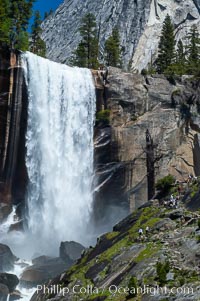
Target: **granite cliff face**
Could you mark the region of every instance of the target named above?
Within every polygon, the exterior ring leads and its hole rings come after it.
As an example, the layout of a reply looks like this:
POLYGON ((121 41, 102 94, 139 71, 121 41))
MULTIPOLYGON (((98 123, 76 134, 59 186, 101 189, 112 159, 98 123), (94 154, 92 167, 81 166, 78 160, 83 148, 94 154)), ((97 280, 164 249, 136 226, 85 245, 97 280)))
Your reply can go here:
POLYGON ((103 0, 97 1, 89 0, 85 1, 75 0, 65 0, 63 4, 50 16, 43 22, 43 32, 42 37, 45 41, 47 46, 47 52, 48 58, 56 61, 63 62, 68 61, 72 53, 77 46, 80 40, 80 36, 78 30, 80 26, 82 17, 88 12, 92 13, 96 16, 100 39, 100 51, 102 52, 105 40, 108 38, 115 26, 119 28, 121 40, 121 44, 124 50, 123 55, 124 61, 127 65, 131 59, 134 51, 148 18, 150 10, 150 0, 125 0, 113 1, 103 0))
POLYGON ((154 61, 157 55, 158 44, 162 28, 163 22, 167 14, 169 14, 174 24, 175 28, 175 34, 176 40, 182 39, 183 43, 187 43, 185 37, 190 30, 191 26, 195 24, 200 31, 200 0, 175 0, 171 1, 165 0, 155 0, 151 2, 151 7, 148 21, 142 34, 133 57, 132 64, 132 69, 141 71, 144 67, 145 69, 151 61, 154 61))
POLYGON ((99 33, 100 43, 100 51, 102 55, 105 41, 111 33, 113 28, 117 26, 120 33, 124 67, 139 70, 146 68, 149 62, 157 56, 157 48, 163 22, 167 12, 171 17, 175 25, 177 39, 182 38, 190 29, 193 24, 197 24, 200 29, 200 20, 199 16, 200 10, 200 0, 117 0, 108 1, 106 0, 95 1, 91 0, 84 1, 76 0, 65 0, 52 15, 49 16, 43 23, 43 32, 42 37, 45 41, 47 46, 47 58, 64 63, 68 62, 74 50, 77 46, 80 40, 80 36, 78 30, 80 26, 82 17, 88 12, 92 13, 96 16, 99 33))

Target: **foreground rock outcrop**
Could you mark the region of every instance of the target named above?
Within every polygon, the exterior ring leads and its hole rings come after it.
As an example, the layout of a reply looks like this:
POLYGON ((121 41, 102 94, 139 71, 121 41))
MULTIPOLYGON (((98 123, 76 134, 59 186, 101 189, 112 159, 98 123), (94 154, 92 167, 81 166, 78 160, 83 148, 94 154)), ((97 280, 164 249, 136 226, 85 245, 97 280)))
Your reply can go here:
POLYGON ((59 250, 60 256, 55 258, 43 255, 32 260, 32 264, 24 269, 22 274, 20 278, 20 286, 30 288, 43 284, 49 280, 64 272, 70 268, 74 262, 80 258, 82 252, 86 249, 82 245, 76 242, 72 241, 68 242, 61 242, 60 248, 59 250))
MULTIPOLYGON (((113 232, 105 234, 98 239, 96 246, 85 251, 80 260, 65 273, 53 280, 45 287, 40 290, 32 297, 31 301, 60 300, 91 300, 95 301, 102 300, 127 300, 131 289, 130 279, 134 276, 137 280, 138 294, 136 298, 130 298, 130 300, 153 301, 159 301, 163 300, 174 301, 198 301, 200 296, 199 289, 200 270, 199 263, 199 239, 200 231, 199 224, 200 216, 198 212, 191 211, 184 206, 185 198, 192 200, 194 193, 198 199, 198 208, 200 208, 199 193, 200 185, 199 179, 189 184, 184 184, 182 194, 177 208, 173 208, 162 206, 163 202, 169 200, 169 195, 159 201, 156 200, 148 203, 114 226, 113 232), (138 234, 139 228, 143 228, 143 235, 138 234), (164 272, 160 273, 160 266, 164 272), (144 231, 148 226, 148 232, 144 231)), ((178 186, 174 185, 171 189, 176 195, 178 192, 178 186)))

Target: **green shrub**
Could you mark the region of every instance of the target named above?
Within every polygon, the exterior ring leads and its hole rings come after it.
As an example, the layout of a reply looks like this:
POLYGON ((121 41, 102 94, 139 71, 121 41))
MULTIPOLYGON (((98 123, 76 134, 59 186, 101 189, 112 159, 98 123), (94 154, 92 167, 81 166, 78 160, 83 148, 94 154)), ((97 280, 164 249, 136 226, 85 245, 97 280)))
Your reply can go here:
POLYGON ((96 121, 98 122, 102 122, 106 124, 109 124, 110 120, 110 110, 106 109, 108 110, 104 110, 97 112, 96 117, 96 121))
POLYGON ((181 287, 185 284, 185 279, 186 278, 182 277, 179 279, 179 283, 181 287))
POLYGON ((198 221, 198 227, 200 230, 200 218, 198 221))
POLYGON ((165 269, 168 274, 170 271, 170 262, 168 261, 166 261, 165 265, 165 269))
POLYGON ((170 190, 172 186, 175 182, 175 178, 172 175, 168 174, 170 175, 166 176, 163 178, 157 181, 156 185, 156 189, 160 191, 163 195, 166 195, 170 190))
POLYGON ((159 282, 160 285, 163 286, 166 284, 167 280, 167 274, 170 270, 170 266, 169 261, 168 261, 164 263, 160 262, 157 262, 156 268, 157 274, 157 278, 159 282))
POLYGON ((199 191, 199 187, 198 183, 194 183, 196 184, 192 185, 190 195, 192 199, 194 196, 196 196, 196 195, 199 191))
POLYGON ((141 75, 145 76, 149 74, 148 73, 147 69, 142 69, 141 71, 141 75))
POLYGON ((137 296, 137 289, 138 287, 137 278, 132 276, 130 279, 128 286, 129 290, 129 296, 128 294, 127 299, 129 299, 137 296))

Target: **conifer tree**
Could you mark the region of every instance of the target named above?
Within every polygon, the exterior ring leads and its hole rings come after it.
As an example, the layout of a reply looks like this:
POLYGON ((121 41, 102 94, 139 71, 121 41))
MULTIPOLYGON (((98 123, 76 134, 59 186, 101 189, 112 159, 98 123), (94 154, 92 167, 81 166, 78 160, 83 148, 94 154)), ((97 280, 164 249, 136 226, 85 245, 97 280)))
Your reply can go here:
POLYGON ((98 40, 97 33, 95 16, 93 14, 89 13, 83 17, 81 26, 79 29, 82 39, 74 53, 74 55, 71 61, 73 65, 75 65, 81 67, 94 68, 95 70, 98 66, 98 40))
POLYGON ((185 53, 184 48, 182 41, 183 40, 179 40, 177 44, 177 49, 176 62, 179 64, 184 65, 186 61, 185 53))
POLYGON ((120 54, 121 56, 120 41, 119 32, 117 28, 115 27, 112 32, 112 35, 106 40, 105 45, 105 60, 107 65, 110 66, 114 67, 118 67, 121 65, 120 54))
POLYGON ((87 55, 86 51, 85 46, 82 42, 80 42, 77 48, 74 53, 74 57, 72 57, 71 61, 72 65, 80 67, 82 67, 86 68, 87 66, 87 61, 86 59, 87 55))
POLYGON ((31 43, 30 50, 34 53, 41 56, 45 56, 46 51, 46 47, 45 43, 41 38, 40 36, 42 32, 41 23, 42 23, 41 18, 39 11, 36 11, 34 16, 34 20, 33 24, 31 28, 32 29, 31 38, 31 43))
POLYGON ((186 56, 184 46, 182 42, 182 40, 179 40, 177 44, 176 57, 176 61, 168 67, 166 71, 165 70, 166 75, 170 76, 177 75, 182 75, 186 73, 186 56))
POLYGON ((26 33, 31 15, 32 15, 32 7, 35 0, 10 0, 10 17, 11 21, 10 34, 10 43, 12 48, 20 49, 23 50, 27 50, 28 40, 28 34, 26 33))
POLYGON ((189 73, 195 73, 195 71, 199 68, 200 64, 200 39, 197 27, 195 24, 191 29, 187 37, 189 41, 189 44, 187 48, 188 60, 188 69, 189 73))
POLYGON ((130 279, 128 284, 129 294, 127 298, 128 299, 130 299, 136 297, 138 293, 138 287, 137 278, 132 276, 130 279))
POLYGON ((0 5, 0 44, 8 44, 9 42, 9 31, 11 23, 11 20, 9 16, 9 12, 10 8, 9 4, 9 0, 1 0, 0 5))
POLYGON ((53 8, 52 10, 51 8, 49 12, 45 12, 44 15, 44 19, 45 19, 50 16, 53 12, 53 8))
POLYGON ((162 32, 159 44, 159 53, 157 61, 157 68, 160 73, 161 73, 165 72, 168 67, 173 63, 175 56, 175 42, 174 27, 172 23, 169 15, 167 15, 164 21, 162 32))

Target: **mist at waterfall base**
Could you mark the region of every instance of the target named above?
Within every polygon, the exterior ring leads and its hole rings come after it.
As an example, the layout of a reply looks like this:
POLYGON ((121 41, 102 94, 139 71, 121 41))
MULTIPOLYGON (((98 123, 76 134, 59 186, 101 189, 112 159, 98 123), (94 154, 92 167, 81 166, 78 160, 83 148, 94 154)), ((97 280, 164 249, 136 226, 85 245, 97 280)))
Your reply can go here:
MULTIPOLYGON (((112 229, 113 224, 129 213, 122 208, 115 206, 109 206, 104 212, 104 219, 96 225, 92 217, 93 203, 93 187, 94 172, 93 168, 94 156, 93 138, 96 106, 96 99, 95 88, 91 71, 87 69, 73 68, 47 60, 28 52, 22 55, 22 60, 28 93, 28 121, 26 137, 26 164, 29 180, 26 199, 27 209, 27 229, 23 232, 5 232, 1 236, 1 241, 9 246, 15 255, 21 258, 30 259, 42 255, 58 256, 61 241, 68 241, 72 240, 81 243, 86 247, 95 244, 97 236, 112 229)), ((14 212, 5 224, 4 229, 11 223, 9 219, 13 219, 14 212)))

